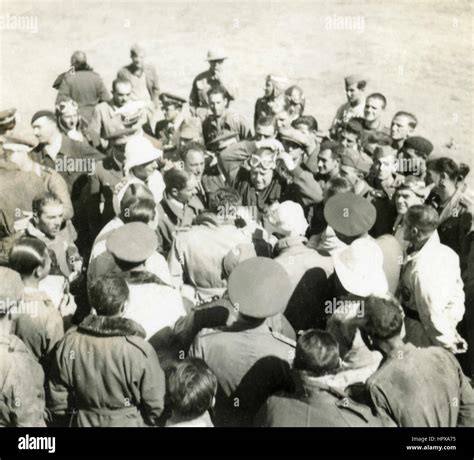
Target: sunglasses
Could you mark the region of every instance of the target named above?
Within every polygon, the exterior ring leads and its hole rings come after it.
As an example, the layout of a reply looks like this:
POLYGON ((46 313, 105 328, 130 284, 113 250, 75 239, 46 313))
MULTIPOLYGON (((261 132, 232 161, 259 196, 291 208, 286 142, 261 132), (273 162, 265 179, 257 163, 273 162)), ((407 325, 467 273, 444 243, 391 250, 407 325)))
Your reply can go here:
POLYGON ((262 158, 259 156, 255 155, 251 155, 250 159, 249 160, 249 164, 252 168, 256 168, 260 167, 265 170, 267 170, 274 169, 276 165, 275 160, 275 156, 270 157, 272 158, 262 158))

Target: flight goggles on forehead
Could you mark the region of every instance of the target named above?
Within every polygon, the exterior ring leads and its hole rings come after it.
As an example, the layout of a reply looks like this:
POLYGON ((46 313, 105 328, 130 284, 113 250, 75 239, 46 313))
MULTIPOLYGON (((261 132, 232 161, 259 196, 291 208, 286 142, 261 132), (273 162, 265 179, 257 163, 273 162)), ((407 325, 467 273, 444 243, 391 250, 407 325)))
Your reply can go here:
POLYGON ((259 167, 265 170, 274 169, 276 165, 276 155, 262 157, 257 155, 251 155, 249 159, 249 165, 253 168, 259 168, 259 167))

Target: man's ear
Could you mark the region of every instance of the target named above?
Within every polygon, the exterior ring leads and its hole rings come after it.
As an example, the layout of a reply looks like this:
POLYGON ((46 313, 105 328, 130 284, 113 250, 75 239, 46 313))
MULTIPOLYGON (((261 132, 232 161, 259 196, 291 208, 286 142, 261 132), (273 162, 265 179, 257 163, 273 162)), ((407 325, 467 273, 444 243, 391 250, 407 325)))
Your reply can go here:
POLYGON ((178 192, 177 188, 172 188, 170 191, 170 195, 174 198, 176 198, 178 194, 178 192))
POLYGON ((122 316, 128 309, 129 307, 129 302, 127 299, 122 306, 119 312, 122 316))
POLYGON ((410 230, 413 236, 416 237, 419 235, 419 229, 415 227, 411 227, 411 230, 410 230))
POLYGON ((37 212, 33 212, 33 220, 35 224, 38 224, 39 222, 39 217, 37 212))
POLYGON ((44 268, 45 267, 39 266, 34 269, 33 273, 32 273, 35 278, 40 279, 42 278, 44 272, 44 268))

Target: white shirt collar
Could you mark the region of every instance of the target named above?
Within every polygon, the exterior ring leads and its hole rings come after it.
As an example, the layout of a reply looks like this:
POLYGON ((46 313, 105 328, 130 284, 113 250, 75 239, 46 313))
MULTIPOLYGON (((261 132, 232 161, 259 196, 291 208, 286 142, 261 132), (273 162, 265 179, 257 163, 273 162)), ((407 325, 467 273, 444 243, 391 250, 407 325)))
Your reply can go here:
POLYGON ((50 143, 45 145, 44 150, 45 150, 47 155, 54 161, 55 161, 57 156, 60 151, 62 144, 62 136, 59 132, 53 139, 50 143))

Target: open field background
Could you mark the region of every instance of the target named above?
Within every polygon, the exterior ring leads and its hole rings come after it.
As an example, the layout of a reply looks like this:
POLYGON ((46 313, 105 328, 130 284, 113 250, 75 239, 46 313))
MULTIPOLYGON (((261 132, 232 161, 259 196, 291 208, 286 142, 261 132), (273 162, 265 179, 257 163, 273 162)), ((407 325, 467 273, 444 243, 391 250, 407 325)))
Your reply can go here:
MULTIPOLYGON (((0 32, 0 108, 18 107, 21 130, 28 131, 30 117, 37 109, 52 108, 56 93, 51 86, 57 75, 68 68, 70 55, 76 49, 85 50, 90 63, 109 87, 119 67, 129 62, 129 46, 136 41, 144 44, 150 62, 157 66, 162 90, 188 96, 194 75, 206 68, 205 56, 208 48, 218 44, 226 49, 230 57, 228 64, 240 86, 240 99, 233 105, 251 120, 255 99, 262 94, 265 74, 275 71, 285 73, 305 90, 307 98, 307 113, 315 115, 323 129, 328 126, 338 106, 345 101, 343 77, 351 73, 365 73, 370 80, 368 92, 383 92, 388 98, 386 123, 397 110, 413 111, 419 118, 418 133, 432 139, 437 155, 448 153, 472 166, 473 136, 473 3, 468 1, 388 1, 384 0, 328 1, 236 1, 218 2, 196 1, 142 1, 132 2, 110 1, 0 1, 0 16, 13 15, 33 16, 37 18, 37 32, 4 28, 0 32), (363 25, 359 30, 332 30, 327 27, 329 17, 333 20, 338 16, 358 16, 363 25), (453 137, 457 150, 447 150, 445 144, 453 137)), ((474 184, 474 173, 468 182, 474 184)))

